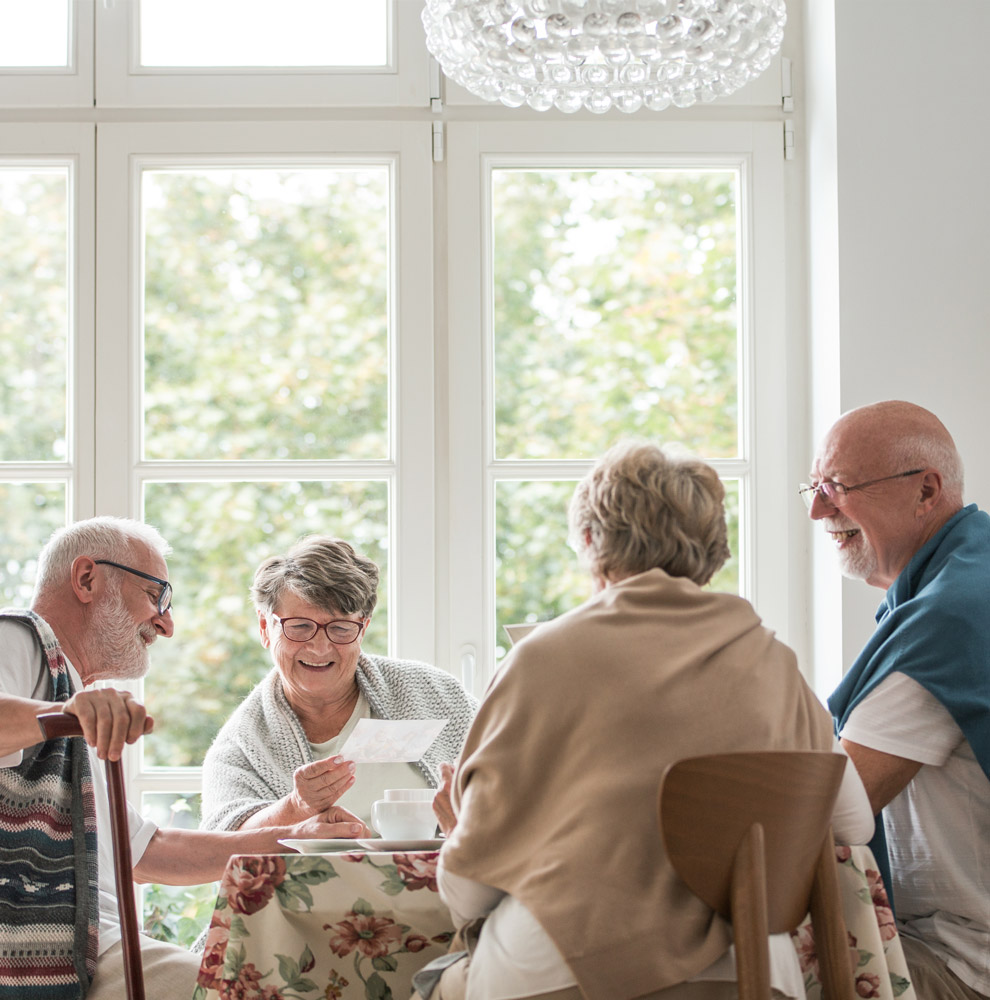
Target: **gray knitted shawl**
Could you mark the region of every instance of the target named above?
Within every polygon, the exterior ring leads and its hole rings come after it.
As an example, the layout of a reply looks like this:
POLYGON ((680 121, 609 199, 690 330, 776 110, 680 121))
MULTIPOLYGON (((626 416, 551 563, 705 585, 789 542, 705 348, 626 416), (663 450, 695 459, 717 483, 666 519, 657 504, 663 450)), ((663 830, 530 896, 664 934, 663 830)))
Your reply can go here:
MULTIPOLYGON (((204 760, 201 830, 237 829, 251 814, 292 792, 292 775, 298 767, 313 760, 310 744, 299 720, 286 699, 278 671, 274 668, 252 691, 221 729, 204 760)), ((356 682, 369 703, 373 719, 450 719, 417 766, 432 787, 439 785, 439 764, 456 760, 479 704, 451 674, 423 663, 362 654, 357 665, 356 682)))

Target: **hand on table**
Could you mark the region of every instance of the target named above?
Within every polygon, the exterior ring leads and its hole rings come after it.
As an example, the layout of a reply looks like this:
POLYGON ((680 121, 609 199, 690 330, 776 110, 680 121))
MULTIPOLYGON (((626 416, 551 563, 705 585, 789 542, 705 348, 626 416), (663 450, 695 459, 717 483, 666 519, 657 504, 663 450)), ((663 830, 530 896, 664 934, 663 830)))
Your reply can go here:
POLYGON ((442 783, 433 800, 433 808, 443 835, 448 837, 456 825, 456 820, 451 801, 451 789, 454 767, 448 763, 441 763, 441 770, 442 783))
POLYGON ((339 806, 331 806, 319 815, 312 816, 290 827, 293 837, 301 839, 350 839, 370 836, 370 831, 358 817, 339 806))
POLYGON ((328 809, 353 785, 355 778, 355 764, 338 756, 334 756, 326 759, 315 761, 297 768, 293 775, 294 790, 289 796, 291 805, 299 816, 317 815, 328 809))
POLYGON ((125 742, 131 744, 153 729, 154 721, 142 704, 134 699, 130 692, 109 688, 81 690, 62 705, 62 712, 76 716, 82 728, 85 740, 96 752, 100 759, 119 760, 125 742))

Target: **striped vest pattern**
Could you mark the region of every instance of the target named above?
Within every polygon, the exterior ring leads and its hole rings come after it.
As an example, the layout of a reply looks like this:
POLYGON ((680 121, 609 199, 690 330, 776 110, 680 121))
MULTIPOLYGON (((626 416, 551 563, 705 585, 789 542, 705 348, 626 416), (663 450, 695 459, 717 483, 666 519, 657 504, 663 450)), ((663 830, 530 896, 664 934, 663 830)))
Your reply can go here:
MULTIPOLYGON (((25 749, 21 765, 0 769, 0 1000, 79 1000, 85 996, 96 969, 99 919, 96 819, 92 772, 85 741, 81 737, 56 739, 25 749)), ((34 631, 42 653, 39 668, 47 671, 50 679, 48 700, 62 702, 74 694, 66 663, 50 625, 30 610, 7 609, 0 610, 0 617, 19 621, 34 631)))

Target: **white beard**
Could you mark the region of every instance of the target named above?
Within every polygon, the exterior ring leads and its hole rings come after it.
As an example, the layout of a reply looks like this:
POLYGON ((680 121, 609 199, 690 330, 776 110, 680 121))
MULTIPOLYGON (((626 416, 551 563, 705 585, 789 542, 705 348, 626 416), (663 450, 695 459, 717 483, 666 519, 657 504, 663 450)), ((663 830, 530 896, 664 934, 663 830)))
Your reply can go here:
POLYGON ((860 543, 853 548, 840 549, 838 555, 842 574, 848 578, 866 581, 875 574, 878 568, 876 553, 860 532, 857 538, 860 543))
POLYGON ((103 675, 123 680, 142 678, 147 673, 150 665, 148 646, 142 639, 143 629, 135 626, 120 594, 118 590, 110 593, 95 611, 93 616, 94 644, 98 661, 102 661, 103 675))

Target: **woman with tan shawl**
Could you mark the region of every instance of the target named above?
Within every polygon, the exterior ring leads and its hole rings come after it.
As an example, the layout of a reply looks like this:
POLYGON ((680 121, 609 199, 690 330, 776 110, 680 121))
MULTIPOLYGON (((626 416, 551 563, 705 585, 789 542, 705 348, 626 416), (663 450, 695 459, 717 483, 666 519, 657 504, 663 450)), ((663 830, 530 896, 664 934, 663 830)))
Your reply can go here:
MULTIPOLYGON (((790 649, 778 642, 743 598, 701 589, 728 558, 722 484, 703 461, 671 457, 652 445, 623 445, 607 453, 577 488, 570 507, 571 536, 589 566, 596 594, 583 605, 538 628, 515 647, 487 692, 454 772, 449 801, 438 797, 438 815, 449 834, 440 861, 439 887, 459 926, 486 917, 471 958, 446 969, 431 1000, 503 1000, 535 996, 565 1000, 718 998, 735 996, 728 927, 681 883, 663 854, 655 813, 658 783, 666 764, 696 754, 746 750, 835 748, 830 716, 803 680, 790 649)), ((850 766, 834 820, 838 836, 860 843, 872 828, 869 804, 854 768, 850 766)), ((785 935, 773 978, 782 995, 805 996, 794 950, 785 935)))

